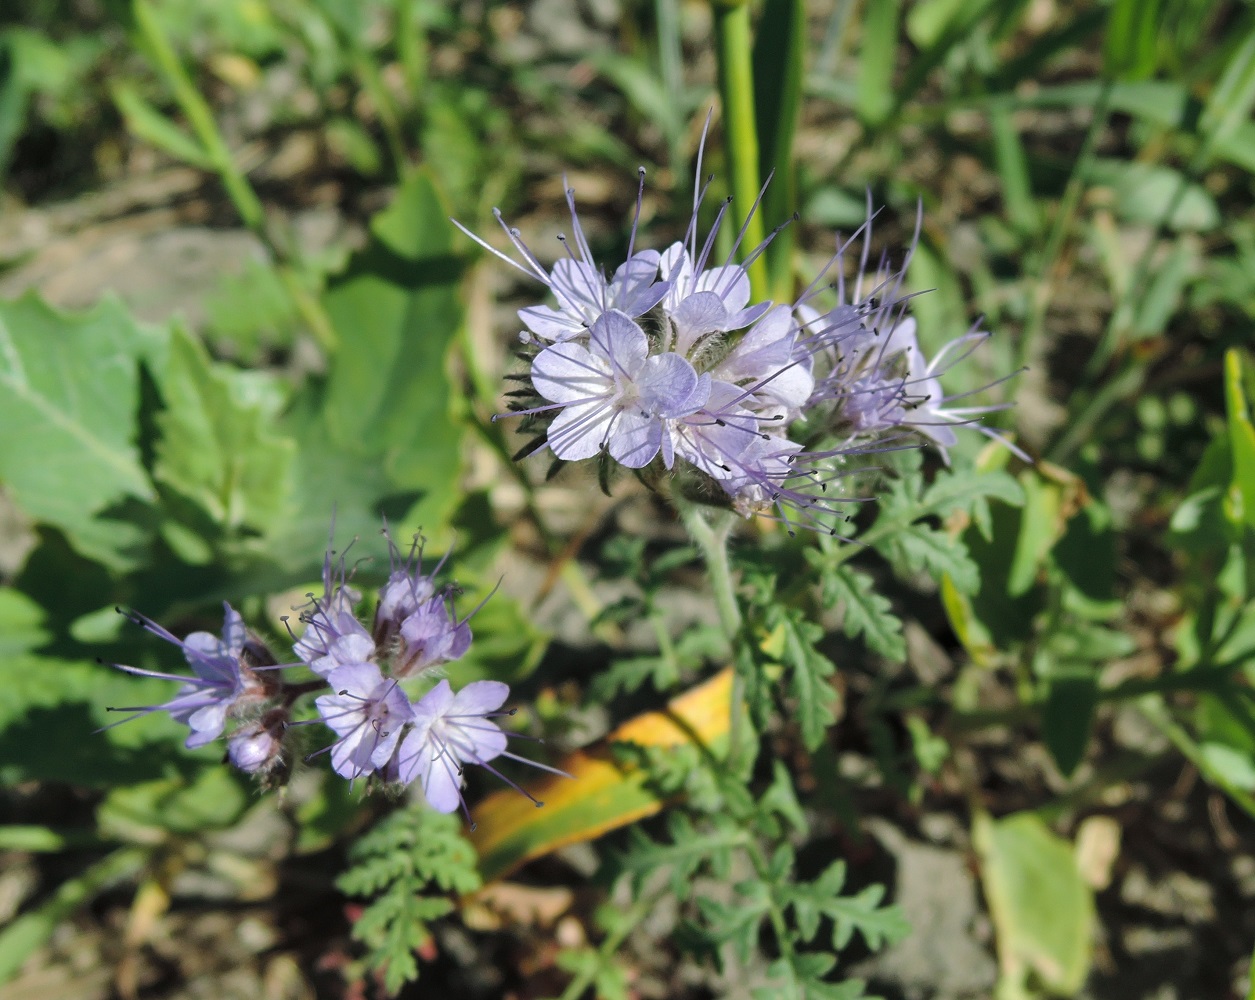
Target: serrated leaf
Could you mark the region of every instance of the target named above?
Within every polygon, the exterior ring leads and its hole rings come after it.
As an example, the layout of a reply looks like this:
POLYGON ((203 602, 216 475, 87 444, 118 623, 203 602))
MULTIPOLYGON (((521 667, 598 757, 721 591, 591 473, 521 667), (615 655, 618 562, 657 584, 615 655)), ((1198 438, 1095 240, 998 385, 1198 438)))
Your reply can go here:
POLYGON ((893 614, 891 601, 876 592, 872 578, 843 564, 822 572, 823 597, 826 605, 831 606, 841 603, 843 615, 843 631, 853 639, 862 636, 869 648, 889 659, 900 662, 905 659, 906 652, 901 620, 893 614))
POLYGON ((282 389, 268 376, 212 363, 203 347, 185 330, 174 329, 167 359, 154 374, 166 406, 155 418, 160 431, 153 477, 200 507, 222 533, 224 542, 240 544, 252 536, 267 536, 286 519, 292 500, 292 467, 296 451, 295 442, 272 431, 275 419, 284 402, 282 389))
POLYGON ((337 887, 347 894, 361 896, 379 894, 355 922, 352 935, 368 947, 367 964, 383 974, 386 988, 392 993, 419 976, 415 953, 429 937, 428 923, 454 910, 453 900, 429 890, 466 894, 481 886, 475 867, 475 853, 463 835, 460 817, 432 812, 425 804, 418 803, 391 814, 355 842, 349 853, 352 866, 336 880, 337 887))
POLYGON ((838 695, 826 679, 836 673, 835 665, 815 649, 815 644, 823 635, 822 629, 799 618, 784 618, 779 625, 784 628, 785 644, 783 660, 790 668, 789 689, 795 700, 798 720, 805 746, 813 752, 823 741, 827 730, 837 719, 833 708, 838 695))
POLYGON ((136 446, 139 387, 138 361, 161 348, 163 332, 140 329, 115 300, 106 300, 89 312, 63 315, 30 294, 13 302, 0 303, 0 476, 17 504, 35 521, 59 527, 78 551, 119 570, 134 567, 140 558, 136 550, 145 536, 135 525, 109 515, 129 500, 151 502, 155 495, 136 446))
POLYGON ((925 524, 917 523, 895 533, 884 543, 877 546, 890 560, 897 569, 917 573, 925 573, 939 579, 943 575, 950 578, 961 593, 970 594, 976 592, 981 584, 979 569, 963 542, 948 533, 925 524))
POLYGON ((834 923, 833 946, 839 949, 844 948, 856 930, 862 936, 870 948, 877 949, 884 943, 895 943, 910 933, 911 927, 900 908, 892 905, 883 907, 879 905, 884 893, 884 886, 874 885, 866 888, 854 897, 837 897, 827 905, 825 912, 834 923))
POLYGON ((639 891, 647 878, 657 872, 669 872, 669 881, 677 898, 687 899, 692 890, 692 877, 705 863, 719 868, 719 857, 745 841, 745 834, 728 823, 714 820, 710 829, 699 831, 683 812, 674 812, 668 818, 668 842, 652 840, 638 828, 632 831, 628 847, 614 855, 614 867, 616 871, 629 875, 639 891))

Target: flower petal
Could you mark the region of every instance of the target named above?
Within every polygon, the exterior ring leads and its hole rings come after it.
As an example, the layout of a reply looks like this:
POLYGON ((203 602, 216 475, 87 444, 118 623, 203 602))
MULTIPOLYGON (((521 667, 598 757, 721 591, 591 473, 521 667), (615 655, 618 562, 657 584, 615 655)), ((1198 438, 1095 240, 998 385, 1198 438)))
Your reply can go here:
POLYGON ((610 367, 605 359, 595 356, 587 349, 579 344, 564 342, 545 349, 534 359, 530 375, 533 386, 540 395, 554 402, 567 404, 587 402, 612 393, 614 384, 610 367))

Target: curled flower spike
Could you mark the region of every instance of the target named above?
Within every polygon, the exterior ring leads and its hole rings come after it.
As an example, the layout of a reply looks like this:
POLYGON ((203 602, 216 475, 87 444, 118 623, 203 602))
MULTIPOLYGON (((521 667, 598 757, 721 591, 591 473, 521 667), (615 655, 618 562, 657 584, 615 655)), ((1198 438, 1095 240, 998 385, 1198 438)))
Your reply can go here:
POLYGON ((498 771, 490 762, 504 756, 553 773, 569 776, 564 772, 516 755, 507 750, 507 735, 491 719, 515 713, 500 710, 509 694, 509 685, 495 681, 474 681, 455 694, 447 680, 443 680, 413 706, 413 726, 398 749, 389 773, 404 784, 418 782, 428 803, 438 811, 448 813, 460 807, 470 817, 461 791, 464 765, 471 764, 483 767, 529 798, 539 807, 543 804, 498 771))
MULTIPOLYGON (((892 266, 888 253, 871 260, 872 208, 869 195, 867 221, 843 242, 805 291, 793 303, 754 302, 746 269, 784 226, 779 227, 737 263, 750 219, 741 226, 724 261, 710 259, 730 203, 723 203, 703 240, 698 218, 711 181, 701 175, 709 115, 697 153, 693 209, 684 237, 657 254, 635 249, 641 194, 626 261, 609 280, 596 269, 568 190, 576 252, 547 272, 512 229, 506 233, 526 263, 522 265, 470 234, 483 247, 552 288, 560 307, 539 306, 521 311, 536 346, 521 353, 531 371, 508 376, 531 387, 510 392, 510 410, 544 433, 519 452, 520 457, 546 445, 558 460, 581 461, 605 453, 622 467, 640 469, 655 462, 679 476, 697 477, 696 488, 682 486, 690 496, 709 498, 716 483, 735 511, 836 534, 850 502, 861 502, 842 482, 856 469, 869 470, 861 457, 931 442, 946 461, 957 430, 1006 405, 955 406, 968 395, 946 395, 939 380, 947 368, 964 359, 987 336, 974 328, 927 361, 920 351, 904 277, 919 238, 922 215, 899 266, 892 266), (824 306, 825 286, 836 293, 824 306)), ((754 216, 766 191, 766 184, 748 214, 754 216)), ((980 431, 1005 442, 999 433, 979 426, 980 431)))
POLYGON ((310 605, 300 613, 298 620, 306 626, 299 639, 294 639, 294 653, 316 673, 326 677, 339 666, 362 662, 373 658, 375 645, 371 635, 358 620, 354 611, 362 595, 348 585, 348 573, 344 553, 337 558, 334 550, 329 547, 325 556, 322 576, 324 589, 321 597, 310 594, 310 605))
POLYGON ((274 685, 257 671, 274 666, 274 659, 260 642, 250 637, 238 612, 225 603, 225 619, 221 637, 207 632, 193 632, 182 641, 151 619, 132 611, 117 610, 151 633, 179 647, 193 672, 191 676, 147 670, 121 664, 109 664, 116 668, 135 675, 181 682, 182 686, 171 701, 152 706, 108 707, 108 711, 132 712, 132 716, 112 725, 118 725, 140 715, 163 710, 191 729, 185 744, 189 749, 200 748, 221 736, 229 714, 239 714, 263 703, 273 691, 274 685))

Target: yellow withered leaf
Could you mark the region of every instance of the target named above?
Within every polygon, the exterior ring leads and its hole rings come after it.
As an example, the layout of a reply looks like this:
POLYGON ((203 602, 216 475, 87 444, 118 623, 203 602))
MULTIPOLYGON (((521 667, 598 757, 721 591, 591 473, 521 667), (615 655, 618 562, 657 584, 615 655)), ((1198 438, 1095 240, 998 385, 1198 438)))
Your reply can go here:
POLYGON ((671 701, 664 711, 646 713, 631 719, 594 746, 570 754, 555 764, 573 777, 546 775, 527 789, 546 805, 540 809, 519 793, 506 789, 486 797, 472 813, 477 828, 469 835, 480 856, 480 871, 486 883, 503 877, 524 862, 569 844, 586 841, 662 810, 665 800, 646 786, 644 772, 614 759, 611 744, 628 742, 647 747, 679 746, 694 741, 721 753, 729 731, 733 671, 729 668, 671 701))

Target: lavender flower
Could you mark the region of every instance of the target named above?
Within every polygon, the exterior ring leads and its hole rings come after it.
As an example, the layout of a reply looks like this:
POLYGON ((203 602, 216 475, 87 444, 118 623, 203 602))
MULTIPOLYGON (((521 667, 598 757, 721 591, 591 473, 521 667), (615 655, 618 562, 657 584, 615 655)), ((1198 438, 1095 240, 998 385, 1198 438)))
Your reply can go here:
POLYGON ((447 813, 466 806, 461 792, 464 764, 472 764, 483 767, 525 795, 539 806, 543 804, 498 771, 489 763, 502 755, 566 777, 567 773, 517 756, 507 750, 507 735, 491 720, 515 713, 500 710, 509 694, 509 685, 495 681, 474 681, 455 694, 447 680, 443 680, 413 706, 413 725, 398 750, 393 766, 396 778, 406 784, 418 782, 428 803, 438 811, 447 813))
POLYGON ((194 676, 152 671, 121 664, 112 664, 116 668, 135 675, 178 681, 183 684, 173 699, 160 705, 110 708, 106 710, 137 713, 115 725, 154 711, 166 711, 176 720, 188 726, 191 731, 184 744, 191 750, 210 743, 222 734, 229 714, 241 713, 265 701, 272 687, 254 668, 273 664, 273 659, 261 644, 249 637, 241 616, 225 603, 225 619, 221 638, 208 632, 193 632, 182 641, 155 622, 135 612, 124 612, 130 620, 182 650, 194 676))
POLYGON ((306 760, 328 753, 335 772, 351 780, 378 775, 383 782, 419 783, 436 808, 449 813, 460 803, 462 766, 471 763, 497 773, 489 762, 503 756, 525 760, 507 751, 507 736, 491 719, 513 713, 499 710, 510 689, 500 682, 475 681, 456 694, 446 679, 413 704, 403 685, 429 669, 464 656, 472 641, 469 620, 484 604, 460 619, 452 606, 457 587, 435 583, 445 557, 428 574, 423 571, 421 538, 417 537, 404 557, 389 536, 390 572, 381 590, 371 632, 353 614, 362 596, 350 586, 345 558, 329 548, 322 567, 323 589, 300 614, 306 632, 292 642, 301 662, 317 675, 315 680, 282 681, 273 655, 247 631, 240 615, 227 604, 222 636, 197 631, 181 641, 157 623, 135 613, 129 617, 147 630, 180 647, 193 671, 189 676, 116 665, 129 673, 181 682, 177 696, 162 704, 109 710, 139 713, 166 711, 191 729, 186 746, 198 748, 226 734, 226 760, 269 787, 284 782, 290 771, 288 731, 296 725, 326 724, 337 738, 306 760), (321 690, 314 701, 317 717, 291 721, 299 700, 321 690))
POLYGON ((533 364, 532 381, 538 393, 562 409, 548 430, 549 446, 559 458, 572 460, 592 457, 605 448, 616 461, 631 468, 643 468, 663 449, 665 465, 672 465, 673 448, 670 436, 664 434, 665 422, 697 411, 708 397, 710 380, 699 376, 690 364, 674 352, 650 356, 647 336, 626 314, 612 310, 600 316, 590 328, 589 348, 569 341, 543 350, 533 364))
POLYGON ((422 539, 416 535, 407 556, 403 557, 389 536, 391 567, 389 578, 381 590, 373 631, 375 645, 390 659, 393 676, 400 678, 415 676, 432 667, 461 658, 470 646, 472 635, 469 622, 479 608, 462 620, 457 619, 452 599, 455 588, 451 586, 437 587, 434 580, 448 557, 447 552, 430 574, 424 575, 422 569, 422 539))
POLYGON ((395 679, 384 677, 376 664, 364 662, 337 667, 326 678, 335 693, 318 697, 315 701, 322 721, 341 737, 330 748, 333 769, 342 776, 351 779, 364 776, 387 763, 401 738, 402 727, 414 717, 413 708, 395 679))
POLYGON ((294 639, 294 653, 316 673, 326 677, 339 666, 363 662, 374 656, 374 642, 370 634, 358 620, 354 609, 361 600, 361 594, 347 584, 348 573, 343 553, 333 561, 337 553, 329 547, 324 559, 322 576, 324 589, 321 597, 310 594, 310 605, 298 617, 306 629, 299 639, 294 639))
POLYGON ((256 721, 240 727, 227 739, 227 758, 233 766, 248 774, 268 774, 284 765, 284 739, 289 721, 288 707, 284 706, 270 711, 256 721))

